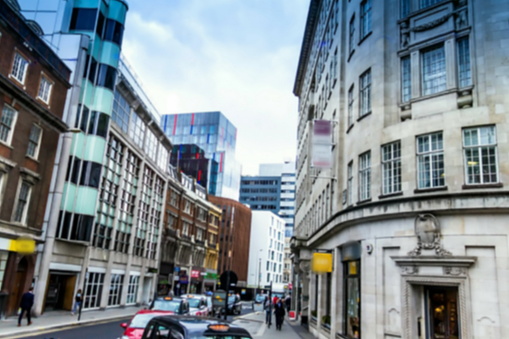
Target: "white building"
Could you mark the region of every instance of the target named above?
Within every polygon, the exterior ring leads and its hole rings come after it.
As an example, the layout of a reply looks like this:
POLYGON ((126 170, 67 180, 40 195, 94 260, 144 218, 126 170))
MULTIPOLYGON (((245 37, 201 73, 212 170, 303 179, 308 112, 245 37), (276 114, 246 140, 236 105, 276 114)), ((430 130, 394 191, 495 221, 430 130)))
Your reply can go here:
MULTIPOLYGON (((297 186, 295 229, 292 245, 299 307, 309 319, 309 330, 316 338, 367 338, 372 339, 427 338, 509 338, 509 295, 507 280, 509 273, 509 194, 507 188, 509 181, 509 39, 509 2, 505 0, 311 0, 294 89, 299 99, 297 186), (326 123, 331 127, 332 167, 313 168, 313 127, 326 123), (320 250, 333 252, 332 272, 316 275, 310 268, 312 254, 320 250)), ((321 148, 320 156, 325 157, 327 148, 321 148)))
POLYGON ((283 283, 284 232, 285 224, 283 219, 269 211, 252 211, 252 216, 250 240, 250 246, 248 270, 248 279, 247 286, 253 288, 263 288, 271 283, 283 283))

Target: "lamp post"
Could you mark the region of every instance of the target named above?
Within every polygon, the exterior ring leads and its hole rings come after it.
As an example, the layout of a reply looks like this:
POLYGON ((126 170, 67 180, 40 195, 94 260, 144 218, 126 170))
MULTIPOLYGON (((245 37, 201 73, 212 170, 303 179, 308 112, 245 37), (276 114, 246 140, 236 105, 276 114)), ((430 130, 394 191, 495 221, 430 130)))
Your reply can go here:
POLYGON ((260 254, 263 250, 264 249, 259 249, 258 256, 258 262, 259 260, 258 267, 258 280, 257 285, 258 289, 257 293, 260 293, 260 289, 261 273, 261 259, 260 254))

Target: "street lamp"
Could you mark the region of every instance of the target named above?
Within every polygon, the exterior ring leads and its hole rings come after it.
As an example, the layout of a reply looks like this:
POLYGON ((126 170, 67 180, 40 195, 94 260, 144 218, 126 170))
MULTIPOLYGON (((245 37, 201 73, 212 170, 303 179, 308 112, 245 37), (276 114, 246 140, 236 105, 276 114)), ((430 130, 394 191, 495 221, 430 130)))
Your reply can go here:
POLYGON ((261 274, 261 259, 260 254, 263 250, 264 249, 259 249, 258 256, 259 265, 258 266, 258 285, 257 283, 258 289, 258 293, 260 292, 260 288, 261 274))

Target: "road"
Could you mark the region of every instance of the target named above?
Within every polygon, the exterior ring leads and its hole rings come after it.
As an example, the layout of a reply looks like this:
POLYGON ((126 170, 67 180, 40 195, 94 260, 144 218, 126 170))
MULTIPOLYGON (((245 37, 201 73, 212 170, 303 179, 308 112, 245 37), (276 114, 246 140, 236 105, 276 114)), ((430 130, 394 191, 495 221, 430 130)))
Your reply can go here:
MULTIPOLYGON (((131 319, 129 318, 112 321, 106 321, 102 323, 98 323, 87 325, 83 325, 78 327, 74 326, 65 328, 60 328, 55 330, 42 332, 37 334, 33 334, 21 337, 16 337, 16 339, 91 339, 89 338, 98 339, 116 339, 121 337, 123 333, 123 329, 121 328, 120 323, 127 322, 131 319)), ((246 303, 243 306, 242 314, 253 312, 251 305, 246 303)), ((229 315, 228 320, 232 320, 234 316, 229 315)))

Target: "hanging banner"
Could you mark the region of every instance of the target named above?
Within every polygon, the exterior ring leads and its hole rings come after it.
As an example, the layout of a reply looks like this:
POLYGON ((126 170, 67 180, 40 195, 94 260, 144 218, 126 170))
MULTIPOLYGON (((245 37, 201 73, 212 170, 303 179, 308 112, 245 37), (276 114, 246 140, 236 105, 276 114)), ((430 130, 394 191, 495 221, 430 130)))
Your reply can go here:
POLYGON ((331 253, 318 252, 314 252, 312 257, 311 268, 312 272, 315 273, 328 273, 333 271, 333 254, 331 253))
POLYGON ((314 168, 326 169, 330 169, 333 167, 332 144, 332 122, 327 120, 314 120, 313 123, 312 135, 311 154, 311 166, 314 168))

